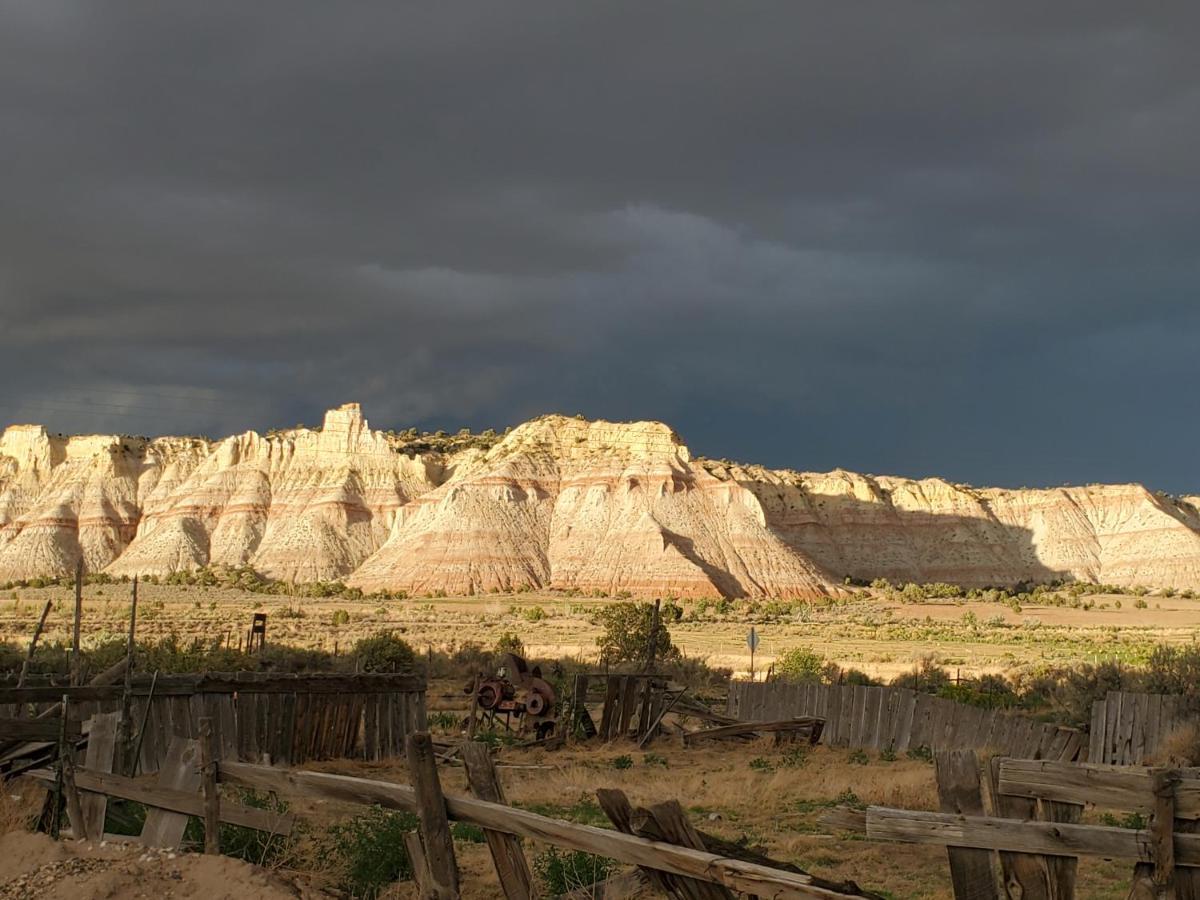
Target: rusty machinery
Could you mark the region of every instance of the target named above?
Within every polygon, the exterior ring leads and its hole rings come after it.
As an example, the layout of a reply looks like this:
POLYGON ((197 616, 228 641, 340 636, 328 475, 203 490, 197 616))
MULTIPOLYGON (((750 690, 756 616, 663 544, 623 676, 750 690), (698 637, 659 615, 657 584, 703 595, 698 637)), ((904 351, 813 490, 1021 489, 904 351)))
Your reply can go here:
POLYGON ((465 686, 464 693, 474 693, 474 705, 493 723, 502 715, 504 727, 511 730, 513 717, 518 719, 518 731, 532 730, 537 740, 553 735, 557 719, 556 697, 553 687, 542 677, 540 668, 535 666, 531 669, 524 658, 511 653, 505 655, 505 665, 494 675, 481 676, 465 686))

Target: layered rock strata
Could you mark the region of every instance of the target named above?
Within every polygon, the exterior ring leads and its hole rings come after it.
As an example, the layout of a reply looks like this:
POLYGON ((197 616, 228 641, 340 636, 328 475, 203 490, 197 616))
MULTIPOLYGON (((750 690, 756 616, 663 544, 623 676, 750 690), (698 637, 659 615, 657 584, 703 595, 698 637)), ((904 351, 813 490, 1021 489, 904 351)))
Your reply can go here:
POLYGON ((521 425, 489 449, 414 451, 395 435, 371 430, 356 403, 329 411, 321 428, 235 435, 223 440, 50 435, 41 426, 13 425, 0 435, 0 580, 69 574, 81 558, 88 571, 158 575, 205 566, 250 566, 266 577, 297 581, 341 579, 361 588, 458 595, 531 587, 661 596, 805 597, 834 592, 845 577, 986 586, 1070 579, 1116 584, 1200 589, 1200 516, 1197 499, 1155 495, 1139 485, 1099 485, 1042 490, 976 489, 939 480, 867 476, 841 470, 819 474, 696 460, 669 427, 656 422, 613 423, 549 416, 521 425))

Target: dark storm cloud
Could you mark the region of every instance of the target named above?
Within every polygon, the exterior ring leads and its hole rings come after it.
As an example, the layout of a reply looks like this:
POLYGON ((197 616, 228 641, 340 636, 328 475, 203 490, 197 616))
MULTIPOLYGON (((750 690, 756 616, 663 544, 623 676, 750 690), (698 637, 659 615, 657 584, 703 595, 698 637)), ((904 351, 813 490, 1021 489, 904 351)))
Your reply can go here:
POLYGON ((377 426, 500 426, 545 411, 666 419, 700 452, 805 468, 845 467, 1011 484, 1133 479, 1177 491, 1200 489, 1193 467, 1200 229, 1200 59, 1194 51, 1200 17, 1190 8, 1120 4, 537 4, 77 3, 0 3, 0 421, 41 420, 59 430, 226 432, 315 421, 324 407, 357 398, 377 426))

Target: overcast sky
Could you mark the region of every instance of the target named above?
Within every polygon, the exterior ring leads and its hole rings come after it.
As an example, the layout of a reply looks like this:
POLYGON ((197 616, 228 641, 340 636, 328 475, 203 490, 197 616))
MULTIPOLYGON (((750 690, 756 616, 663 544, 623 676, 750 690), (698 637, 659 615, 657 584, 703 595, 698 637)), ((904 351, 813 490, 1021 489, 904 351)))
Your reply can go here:
POLYGON ((1200 270, 1200 7, 1186 3, 511 2, 379 3, 0 0, 0 422, 40 421, 57 430, 213 434, 317 422, 326 407, 358 399, 376 427, 499 428, 545 412, 668 421, 698 453, 818 471, 835 467, 1012 486, 1132 480, 1175 492, 1200 491, 1196 461, 1200 270))

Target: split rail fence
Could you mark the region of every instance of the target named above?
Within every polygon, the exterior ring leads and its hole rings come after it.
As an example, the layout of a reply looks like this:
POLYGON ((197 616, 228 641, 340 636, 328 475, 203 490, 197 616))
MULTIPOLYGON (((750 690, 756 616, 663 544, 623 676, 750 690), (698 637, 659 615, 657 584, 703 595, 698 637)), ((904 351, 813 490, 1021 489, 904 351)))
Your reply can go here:
MULTIPOLYGON (((82 720, 98 713, 129 711, 125 735, 144 774, 159 771, 167 757, 172 738, 198 738, 201 718, 210 718, 222 757, 286 765, 327 758, 362 758, 375 760, 403 755, 407 735, 426 728, 425 677, 411 674, 291 675, 238 673, 226 674, 134 676, 127 689, 119 684, 70 687, 31 677, 20 687, 0 681, 0 743, 24 740, 22 731, 37 728, 28 712, 47 713, 67 696, 73 720, 82 720)), ((0 747, 0 764, 23 753, 21 744, 0 747)))
POLYGON ((923 747, 933 750, 988 748, 1004 756, 1073 761, 1086 749, 1086 736, 1076 729, 1039 722, 1029 717, 997 710, 989 710, 920 693, 906 688, 773 682, 764 683, 731 681, 726 709, 729 715, 743 721, 775 720, 805 716, 825 719, 822 740, 830 746, 903 752, 923 747))
POLYGON ((941 751, 935 757, 940 813, 871 806, 862 810, 840 809, 826 816, 825 824, 862 833, 870 840, 928 844, 947 847, 955 900, 1006 900, 1010 898, 1070 900, 1076 896, 1077 858, 1083 856, 1129 860, 1133 865, 1131 899, 1168 898, 1192 900, 1200 896, 1200 834, 1195 834, 1200 816, 1200 770, 1174 770, 1023 759, 981 758, 971 751, 941 751), (1118 813, 1144 816, 1148 824, 1141 829, 1079 823, 1086 803, 1118 813))

